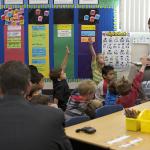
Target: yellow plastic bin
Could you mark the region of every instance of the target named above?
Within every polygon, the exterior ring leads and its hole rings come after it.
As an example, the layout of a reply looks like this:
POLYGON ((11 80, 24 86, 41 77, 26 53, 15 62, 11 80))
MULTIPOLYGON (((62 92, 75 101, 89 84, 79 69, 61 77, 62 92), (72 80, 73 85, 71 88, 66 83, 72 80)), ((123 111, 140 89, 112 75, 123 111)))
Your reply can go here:
POLYGON ((140 121, 138 119, 130 118, 126 118, 126 129, 130 131, 139 131, 140 129, 140 121))
POLYGON ((148 133, 150 133, 150 110, 145 110, 141 112, 139 116, 139 118, 141 126, 141 132, 148 133))

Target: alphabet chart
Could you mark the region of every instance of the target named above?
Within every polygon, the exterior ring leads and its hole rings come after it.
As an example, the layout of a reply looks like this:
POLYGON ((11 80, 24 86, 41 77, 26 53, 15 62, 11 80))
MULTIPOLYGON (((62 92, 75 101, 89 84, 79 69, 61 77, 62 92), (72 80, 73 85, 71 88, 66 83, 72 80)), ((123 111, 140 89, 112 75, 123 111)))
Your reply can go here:
POLYGON ((108 64, 114 66, 115 69, 127 69, 129 66, 129 62, 131 62, 131 52, 130 37, 129 33, 125 32, 102 32, 102 51, 104 55, 105 62, 108 66, 108 64))

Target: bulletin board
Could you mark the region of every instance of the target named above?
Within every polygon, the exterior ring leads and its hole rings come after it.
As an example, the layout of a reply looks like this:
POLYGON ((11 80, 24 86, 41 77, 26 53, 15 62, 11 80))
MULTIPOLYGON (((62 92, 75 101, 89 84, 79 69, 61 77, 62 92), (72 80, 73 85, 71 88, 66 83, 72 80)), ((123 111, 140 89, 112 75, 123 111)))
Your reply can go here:
POLYGON ((47 9, 30 9, 29 12, 29 23, 28 27, 29 31, 28 37, 29 41, 29 64, 35 65, 38 69, 39 73, 40 71, 47 79, 49 76, 49 71, 50 67, 49 62, 49 18, 48 14, 47 14, 49 10, 47 9), (43 18, 38 18, 41 17, 43 18), (48 15, 45 15, 46 14, 48 15))
POLYGON ((79 15, 78 20, 79 18, 79 24, 78 28, 79 34, 78 40, 79 38, 78 53, 78 74, 79 78, 92 78, 91 67, 91 56, 89 48, 88 39, 89 37, 93 37, 94 47, 97 53, 98 50, 98 43, 96 42, 97 40, 99 30, 98 26, 99 20, 93 19, 95 20, 90 21, 90 20, 93 15, 91 13, 93 10, 94 14, 94 15, 99 14, 99 13, 98 9, 79 9, 79 15), (87 16, 90 19, 86 19, 87 16), (86 57, 86 62, 85 60, 86 57))
POLYGON ((66 70, 67 76, 69 78, 73 78, 74 76, 74 27, 73 23, 74 17, 73 13, 74 13, 73 9, 55 9, 54 12, 54 68, 56 68, 60 67, 65 55, 66 50, 66 46, 68 46, 70 50, 70 53, 66 70), (65 19, 60 19, 63 18, 65 19))
POLYGON ((87 0, 63 0, 65 1, 57 0, 19 0, 15 1, 11 0, 5 0, 1 2, 0 13, 1 17, 0 22, 0 38, 1 36, 0 45, 0 64, 9 60, 19 60, 27 64, 31 64, 36 65, 41 72, 48 78, 49 70, 55 68, 59 67, 64 57, 66 49, 66 44, 70 49, 71 53, 70 54, 66 71, 68 79, 79 79, 92 78, 91 67, 91 57, 88 44, 88 37, 92 35, 94 42, 94 47, 97 53, 102 51, 102 31, 114 31, 116 28, 116 10, 120 0, 95 0, 91 1, 87 0), (13 9, 14 13, 13 15, 9 14, 9 18, 7 16, 5 19, 6 14, 11 12, 9 9, 13 9), (16 15, 16 11, 22 11, 22 16, 20 16, 20 13, 16 15), (91 10, 93 13, 95 10, 95 14, 90 14, 91 10), (42 36, 44 38, 38 38, 38 36, 42 36), (22 28, 18 28, 14 26, 19 26, 22 28), (13 25, 14 29, 9 26, 13 25))
MULTIPOLYGON (((0 38, 1 40, 0 40, 0 64, 4 62, 4 29, 3 29, 4 24, 3 21, 0 19, 0 32, 1 34, 0 34, 0 38)), ((0 16, 3 15, 3 11, 0 6, 0 16)), ((2 4, 0 0, 0 4, 2 4)), ((1 6, 1 5, 0 5, 1 6)))
POLYGON ((16 59, 22 62, 24 62, 24 27, 22 26, 9 26, 5 25, 4 28, 4 62, 5 62, 16 59))
MULTIPOLYGON (((24 50, 24 40, 25 42, 24 35, 24 10, 21 8, 17 9, 13 8, 6 8, 5 10, 4 8, 4 13, 5 14, 1 15, 1 19, 4 20, 3 31, 2 33, 4 34, 4 62, 5 62, 16 59, 22 62, 24 62, 25 55, 24 50)), ((10 0, 9 2, 11 2, 10 0)), ((16 2, 17 4, 17 1, 16 2)), ((19 4, 19 1, 18 2, 19 4)))

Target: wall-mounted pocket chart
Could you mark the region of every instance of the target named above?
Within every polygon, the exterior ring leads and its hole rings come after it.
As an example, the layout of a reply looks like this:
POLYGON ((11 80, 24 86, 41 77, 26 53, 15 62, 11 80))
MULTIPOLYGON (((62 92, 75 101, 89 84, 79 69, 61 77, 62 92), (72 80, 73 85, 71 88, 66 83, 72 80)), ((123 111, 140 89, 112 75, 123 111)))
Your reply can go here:
POLYGON ((96 52, 102 52, 102 31, 115 31, 115 25, 114 21, 116 7, 117 9, 118 0, 97 0, 89 1, 91 0, 28 0, 1 0, 0 13, 1 17, 0 22, 0 63, 6 62, 10 60, 19 60, 27 64, 32 64, 37 66, 40 72, 44 74, 47 79, 48 77, 50 68, 51 69, 60 67, 66 52, 66 45, 70 48, 70 53, 66 70, 67 76, 69 79, 82 78, 92 78, 91 69, 91 57, 88 42, 88 38, 91 36, 93 39, 96 52))

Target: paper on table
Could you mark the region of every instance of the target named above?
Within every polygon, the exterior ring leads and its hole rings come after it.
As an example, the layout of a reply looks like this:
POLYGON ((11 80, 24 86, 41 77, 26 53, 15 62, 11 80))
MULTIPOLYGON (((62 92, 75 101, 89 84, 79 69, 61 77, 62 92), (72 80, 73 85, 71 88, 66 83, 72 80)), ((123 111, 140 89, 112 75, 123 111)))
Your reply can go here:
POLYGON ((126 135, 122 136, 113 140, 107 142, 107 144, 112 144, 123 141, 124 140, 130 137, 129 135, 126 135))
POLYGON ((136 138, 138 139, 135 139, 126 144, 123 144, 118 147, 122 148, 126 148, 131 146, 142 141, 144 139, 140 138, 136 138))

